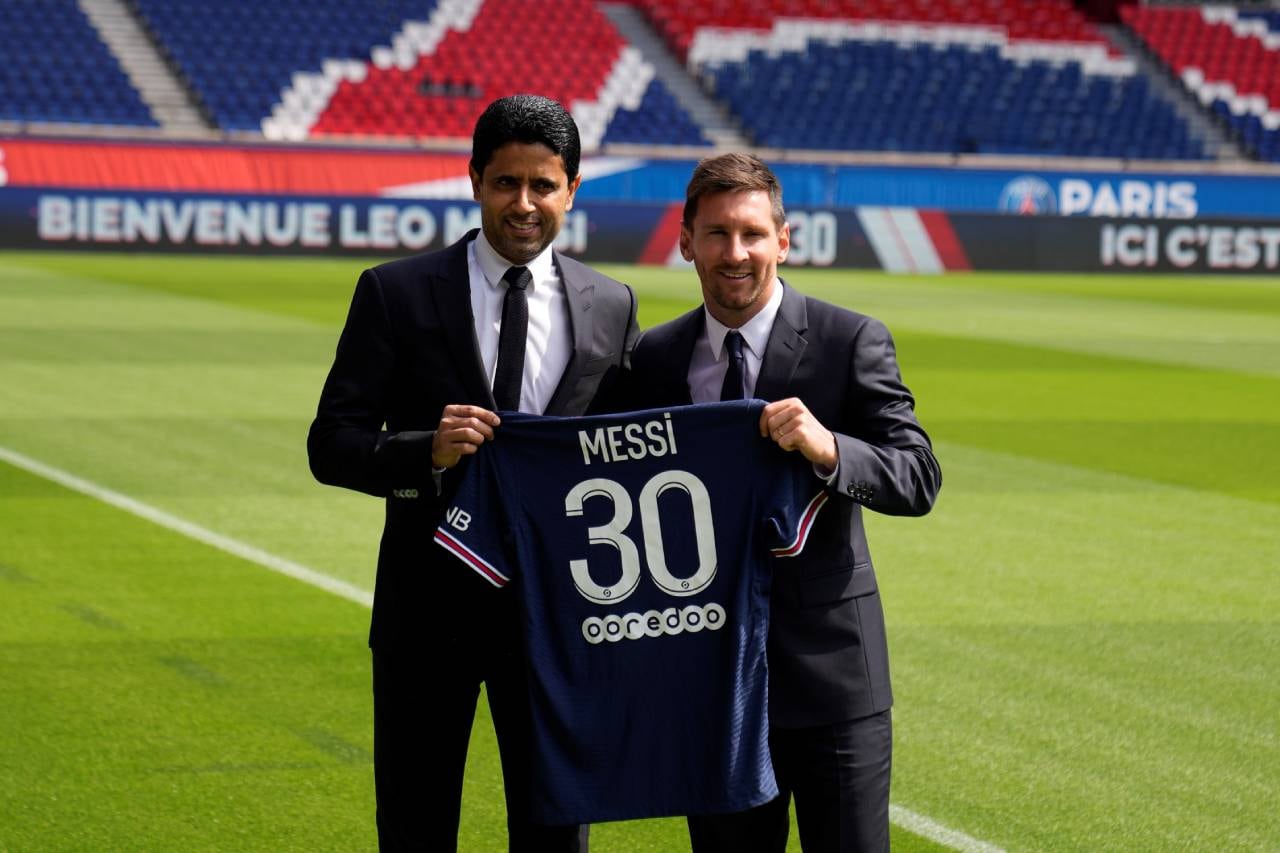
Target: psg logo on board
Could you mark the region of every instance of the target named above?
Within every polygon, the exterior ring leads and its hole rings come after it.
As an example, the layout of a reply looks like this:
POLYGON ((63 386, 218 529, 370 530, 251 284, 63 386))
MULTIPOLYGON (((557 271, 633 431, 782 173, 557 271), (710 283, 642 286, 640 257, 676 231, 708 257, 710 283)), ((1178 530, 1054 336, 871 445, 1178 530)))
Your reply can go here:
POLYGON ((999 208, 1002 212, 1026 215, 1047 214, 1055 213, 1057 209, 1057 201, 1053 190, 1047 182, 1035 176, 1021 176, 1009 182, 1002 191, 999 202, 999 208))

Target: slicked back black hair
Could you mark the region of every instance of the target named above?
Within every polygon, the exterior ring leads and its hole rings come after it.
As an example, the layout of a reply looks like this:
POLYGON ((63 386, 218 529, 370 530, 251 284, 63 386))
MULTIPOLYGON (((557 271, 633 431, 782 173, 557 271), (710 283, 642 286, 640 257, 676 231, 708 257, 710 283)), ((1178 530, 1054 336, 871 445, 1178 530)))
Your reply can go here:
POLYGON ((580 159, 580 140, 577 126, 571 115, 560 103, 545 97, 527 94, 519 94, 498 99, 488 106, 477 121, 474 131, 471 167, 481 176, 497 150, 507 143, 542 144, 561 157, 570 183, 578 174, 580 159))

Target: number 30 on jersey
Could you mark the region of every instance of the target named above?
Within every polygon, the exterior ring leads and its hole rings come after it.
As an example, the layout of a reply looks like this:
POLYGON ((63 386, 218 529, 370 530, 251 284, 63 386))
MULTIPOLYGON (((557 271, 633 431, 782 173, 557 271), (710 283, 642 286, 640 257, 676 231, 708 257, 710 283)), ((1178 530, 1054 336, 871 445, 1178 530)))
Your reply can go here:
MULTIPOLYGON (((649 575, 660 588, 673 596, 691 596, 706 588, 714 579, 717 567, 717 557, 709 494, 703 482, 692 473, 681 470, 669 470, 654 475, 642 488, 639 498, 639 511, 649 575), (698 563, 696 571, 686 578, 678 578, 669 571, 663 542, 658 498, 672 488, 688 496, 692 508, 698 563)), ((586 499, 600 497, 609 499, 613 506, 613 517, 604 524, 587 528, 589 545, 607 545, 617 551, 621 565, 621 577, 611 585, 602 585, 593 580, 588 559, 570 560, 570 567, 575 586, 585 598, 601 604, 613 604, 623 601, 634 592, 640 580, 641 564, 636 544, 625 532, 633 517, 634 505, 631 496, 621 484, 605 477, 583 480, 570 490, 565 499, 565 512, 568 517, 581 517, 586 499)))

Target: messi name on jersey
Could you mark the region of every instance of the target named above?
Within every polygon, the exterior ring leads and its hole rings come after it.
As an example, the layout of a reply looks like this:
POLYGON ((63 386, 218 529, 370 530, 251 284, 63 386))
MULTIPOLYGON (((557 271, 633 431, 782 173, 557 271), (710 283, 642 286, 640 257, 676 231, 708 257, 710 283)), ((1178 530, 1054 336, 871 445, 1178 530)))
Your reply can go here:
POLYGON ((761 401, 738 401, 581 419, 506 414, 495 441, 482 445, 434 538, 496 587, 512 584, 521 601, 534 727, 535 819, 552 824, 736 811, 762 804, 778 794, 768 754, 765 648, 771 573, 787 569, 775 560, 799 553, 827 496, 824 485, 798 454, 786 454, 758 433, 761 401))
POLYGON ((670 412, 664 412, 661 420, 656 419, 641 423, 614 424, 578 430, 578 437, 585 465, 590 465, 594 457, 602 461, 615 461, 638 460, 653 456, 675 455, 678 451, 670 412))

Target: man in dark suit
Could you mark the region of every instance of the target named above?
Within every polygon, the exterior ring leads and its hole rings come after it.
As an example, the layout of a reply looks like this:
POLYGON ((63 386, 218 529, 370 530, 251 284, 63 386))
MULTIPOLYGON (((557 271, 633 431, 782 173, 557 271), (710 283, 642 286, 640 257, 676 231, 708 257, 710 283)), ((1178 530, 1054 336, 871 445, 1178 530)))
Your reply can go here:
POLYGON ((828 484, 831 498, 818 517, 801 555, 774 568, 768 653, 770 746, 781 797, 747 812, 689 817, 690 834, 695 852, 784 851, 789 828, 788 805, 794 795, 802 845, 806 853, 887 850, 891 752, 890 687, 882 608, 863 527, 862 507, 896 516, 928 513, 942 480, 928 437, 914 417, 912 396, 901 380, 891 337, 881 322, 803 295, 777 278, 777 265, 785 259, 790 244, 779 183, 769 168, 755 157, 729 153, 699 163, 688 187, 680 240, 682 255, 695 264, 705 305, 642 336, 632 355, 633 402, 653 406, 752 397, 771 401, 761 415, 760 430, 828 484))
POLYGON ((528 816, 528 719, 517 615, 511 590, 495 591, 431 541, 460 481, 467 457, 502 433, 497 409, 578 416, 617 378, 637 333, 634 296, 629 288, 559 254, 551 247, 579 185, 579 135, 572 117, 554 100, 524 95, 494 101, 475 125, 470 173, 475 199, 480 203, 482 228, 442 251, 386 263, 361 274, 308 440, 311 469, 319 481, 386 498, 386 519, 379 556, 370 637, 373 660, 375 782, 379 844, 383 850, 455 850, 466 752, 480 684, 485 683, 502 759, 510 850, 549 851, 585 849, 585 827, 535 827, 528 816))

